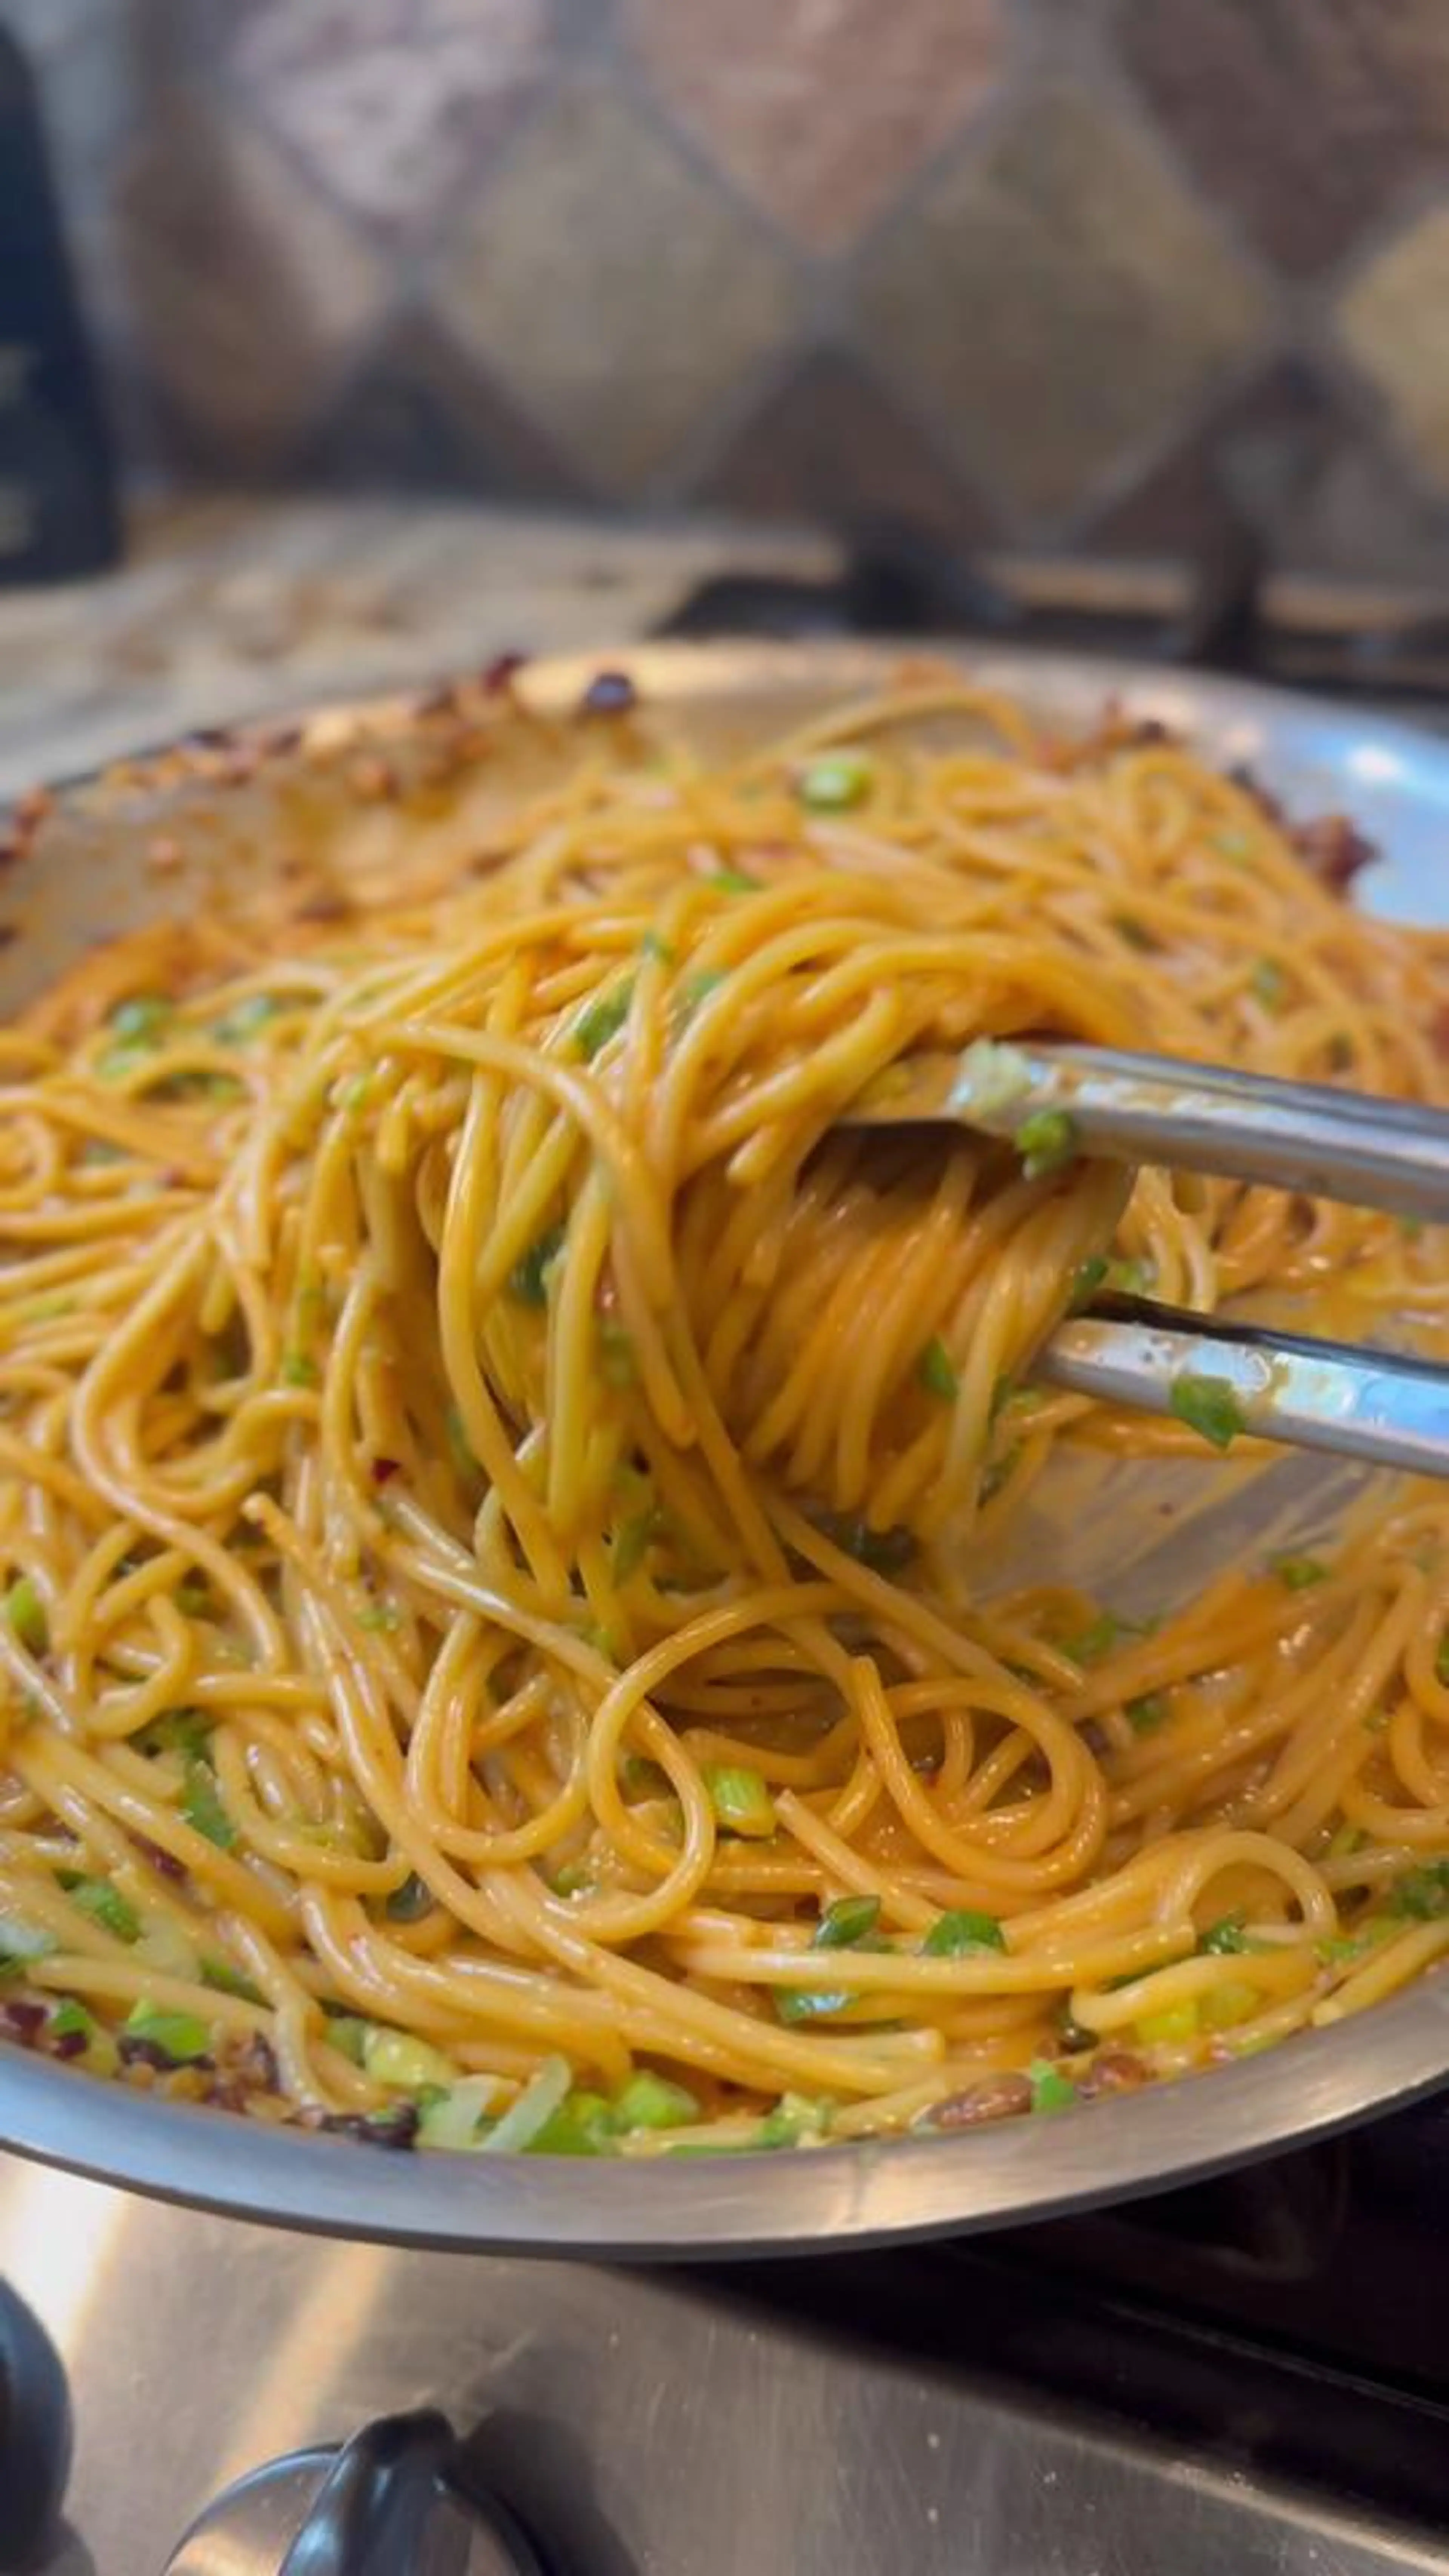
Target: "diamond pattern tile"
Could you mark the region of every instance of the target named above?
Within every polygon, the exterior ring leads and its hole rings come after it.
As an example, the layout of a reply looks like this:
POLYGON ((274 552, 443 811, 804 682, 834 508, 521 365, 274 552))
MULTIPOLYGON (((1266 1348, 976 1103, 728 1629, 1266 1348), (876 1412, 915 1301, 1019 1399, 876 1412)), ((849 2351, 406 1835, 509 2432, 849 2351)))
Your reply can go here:
POLYGON ((643 67, 672 112, 748 196, 813 251, 836 252, 860 234, 988 93, 1000 68, 1005 42, 1000 0, 786 0, 731 0, 726 27, 717 0, 625 0, 625 23, 643 67))
POLYGON ((489 497, 558 504, 577 497, 579 486, 536 424, 523 418, 426 317, 406 317, 370 351, 359 373, 344 385, 300 461, 307 477, 333 488, 489 497))
POLYGON ((680 461, 719 405, 779 341, 799 308, 789 269, 760 231, 606 81, 592 79, 564 89, 525 129, 492 182, 483 187, 434 277, 431 300, 445 326, 543 428, 593 489, 624 496, 647 491, 680 461))
POLYGON ((1233 208, 1254 239, 1286 268, 1307 272, 1335 261, 1397 190, 1442 170, 1449 151, 1449 9, 1443 0, 1122 0, 1118 24, 1123 53, 1160 118, 1206 188, 1233 208))
POLYGON ((1242 366, 1262 339, 1267 319, 1264 292, 1136 129, 1088 92, 1048 88, 1028 97, 979 150, 960 154, 867 257, 860 286, 863 316, 879 360, 894 368, 965 470, 1028 528, 1065 521, 1158 450, 1225 373, 1242 366))
POLYGON ((237 20, 231 51, 236 76, 262 121, 344 205, 387 234, 413 239, 428 235, 512 125, 542 72, 549 42, 545 0, 345 0, 256 0, 237 20))
POLYGON ((118 187, 115 215, 119 259, 125 264, 137 348, 197 461, 211 458, 237 473, 271 470, 319 407, 380 311, 387 291, 387 271, 277 147, 204 92, 179 88, 152 96, 140 140, 118 187))
POLYGON ((1336 318, 1342 344, 1386 404, 1393 435, 1419 469, 1440 490, 1449 491, 1449 205, 1441 205, 1424 214, 1352 279, 1339 299, 1336 318))
POLYGON ((860 529, 890 521, 937 529, 962 545, 976 544, 990 532, 987 513, 935 453, 928 440, 856 359, 842 352, 817 351, 748 419, 703 481, 703 496, 746 515, 781 517, 860 529))

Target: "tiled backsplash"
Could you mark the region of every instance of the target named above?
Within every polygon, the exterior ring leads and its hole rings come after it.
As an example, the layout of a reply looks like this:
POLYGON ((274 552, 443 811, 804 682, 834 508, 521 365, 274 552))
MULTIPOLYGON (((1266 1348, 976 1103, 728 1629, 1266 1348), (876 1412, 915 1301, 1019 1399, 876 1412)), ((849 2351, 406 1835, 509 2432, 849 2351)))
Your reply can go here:
POLYGON ((1266 530, 1278 560, 1414 578, 1449 575, 1449 0, 17 0, 0 8, 38 65, 81 271, 132 467, 175 478, 414 487, 654 508, 701 502, 808 517, 905 517, 961 542, 1062 540, 1154 552, 1201 546, 1237 517, 1266 530))

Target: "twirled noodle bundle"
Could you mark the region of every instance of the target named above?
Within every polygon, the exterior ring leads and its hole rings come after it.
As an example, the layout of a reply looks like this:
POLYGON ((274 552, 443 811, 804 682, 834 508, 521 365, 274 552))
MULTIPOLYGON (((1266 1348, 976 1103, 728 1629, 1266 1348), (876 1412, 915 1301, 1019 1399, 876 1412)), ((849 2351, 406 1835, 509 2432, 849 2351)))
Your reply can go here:
MULTIPOLYGON (((130 2080, 393 2143, 592 2152, 785 2143, 1039 2111, 1265 2044, 1398 1988, 1449 1945, 1449 1507, 1433 1489, 1383 1485, 1333 1557, 1242 1564, 1157 1623, 1128 1624, 1058 1578, 989 1599, 973 1569, 1063 1435, 1132 1453, 1195 1447, 1192 1427, 1112 1419, 1030 1389, 1031 1356, 1061 1311, 1109 1275, 1184 1303, 1273 1290, 1444 1346, 1442 1247, 1382 1216, 1076 1161, 1060 1120, 1005 1147, 862 1141, 831 1122, 909 1051, 1044 1028, 1442 1100, 1443 942, 1354 915, 1254 790, 1121 727, 1067 749, 955 682, 934 681, 841 714, 733 767, 701 765, 628 714, 592 728, 470 869, 467 790, 448 816, 449 886, 281 924, 275 905, 108 951, 1 1040, 7 1086, 0 1149, 0 1660, 0 2008, 9 2037, 130 2080)), ((487 740, 532 719, 492 710, 487 740)))

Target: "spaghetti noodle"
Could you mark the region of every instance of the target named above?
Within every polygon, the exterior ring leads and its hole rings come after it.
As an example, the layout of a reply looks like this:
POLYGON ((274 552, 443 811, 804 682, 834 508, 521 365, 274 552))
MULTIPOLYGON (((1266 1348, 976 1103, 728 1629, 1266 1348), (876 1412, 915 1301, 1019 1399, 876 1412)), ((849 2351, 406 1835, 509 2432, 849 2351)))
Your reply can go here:
POLYGON ((1105 1276, 1182 1303, 1333 1292, 1365 1333, 1391 1323, 1443 1348, 1449 1292, 1435 1240, 1373 1213, 1077 1161, 1059 1122, 1002 1146, 919 1147, 831 1131, 840 1110, 911 1050, 1045 1029, 1443 1101, 1444 943, 1358 917, 1315 873, 1267 803, 1172 742, 1113 727, 1073 748, 1044 742, 1016 710, 931 678, 725 766, 664 751, 624 713, 494 832, 486 867, 280 932, 275 903, 107 951, 0 1039, 0 1559, 0 1960, 8 2037, 132 2082, 397 2144, 636 2153, 792 2143, 1044 2111, 1264 2045, 1387 1996, 1449 1947, 1449 1502, 1385 1479, 1334 1552, 1236 1567, 1157 1621, 1129 1622, 1054 1576, 990 1596, 976 1571, 1062 1441, 1132 1455, 1197 1449, 1192 1426, 1118 1419, 1031 1389, 1031 1356, 1057 1317, 1105 1276))

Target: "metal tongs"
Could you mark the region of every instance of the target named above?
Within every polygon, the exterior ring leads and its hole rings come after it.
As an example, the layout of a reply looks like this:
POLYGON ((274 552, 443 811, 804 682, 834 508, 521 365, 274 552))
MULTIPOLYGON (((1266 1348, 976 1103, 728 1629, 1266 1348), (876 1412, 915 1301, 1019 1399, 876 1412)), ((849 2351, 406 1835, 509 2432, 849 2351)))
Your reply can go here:
MULTIPOLYGON (((1449 1114, 1410 1104, 1183 1061, 1067 1043, 981 1043, 961 1055, 931 1054, 906 1059, 854 1104, 841 1123, 877 1127, 944 1123, 1027 1144, 1049 1161, 1054 1141, 1092 1156, 1232 1178, 1390 1212, 1402 1218, 1449 1224, 1449 1114)), ((1033 1363, 1036 1377, 1059 1388, 1150 1413, 1193 1415, 1183 1390, 1207 1390, 1207 1415, 1222 1446, 1236 1428, 1276 1442, 1326 1450, 1428 1474, 1449 1476, 1449 1366, 1193 1313, 1142 1298, 1102 1295, 1055 1330, 1033 1363)))

